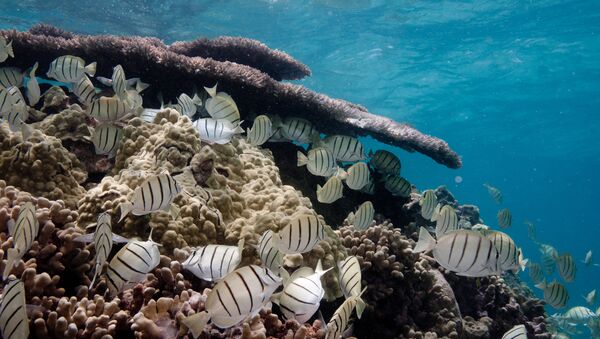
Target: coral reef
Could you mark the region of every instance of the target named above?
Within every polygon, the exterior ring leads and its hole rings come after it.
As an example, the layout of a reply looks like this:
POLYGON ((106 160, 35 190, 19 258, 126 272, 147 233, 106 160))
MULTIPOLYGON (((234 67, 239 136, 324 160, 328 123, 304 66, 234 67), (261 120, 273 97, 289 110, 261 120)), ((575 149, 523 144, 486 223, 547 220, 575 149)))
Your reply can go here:
POLYGON ((45 31, 42 26, 33 34, 29 32, 0 31, 0 35, 13 42, 13 48, 21 57, 7 60, 7 66, 29 67, 37 60, 40 64, 40 72, 45 72, 50 62, 58 56, 69 54, 98 62, 98 74, 112 74, 112 66, 119 63, 126 69, 129 77, 142 77, 153 86, 144 92, 145 98, 154 98, 157 91, 162 91, 167 97, 174 97, 183 91, 189 91, 194 87, 211 85, 218 82, 220 87, 235 98, 243 118, 246 114, 267 113, 284 114, 292 116, 301 116, 319 125, 322 132, 330 134, 340 133, 358 136, 369 135, 382 142, 397 146, 411 152, 415 151, 425 154, 440 163, 452 168, 461 167, 461 159, 444 141, 424 134, 412 127, 368 112, 365 108, 339 99, 333 99, 295 84, 278 82, 264 73, 251 67, 227 61, 218 61, 210 58, 190 57, 170 51, 155 38, 71 35, 66 39, 63 32, 49 29, 49 35, 40 35, 45 31))

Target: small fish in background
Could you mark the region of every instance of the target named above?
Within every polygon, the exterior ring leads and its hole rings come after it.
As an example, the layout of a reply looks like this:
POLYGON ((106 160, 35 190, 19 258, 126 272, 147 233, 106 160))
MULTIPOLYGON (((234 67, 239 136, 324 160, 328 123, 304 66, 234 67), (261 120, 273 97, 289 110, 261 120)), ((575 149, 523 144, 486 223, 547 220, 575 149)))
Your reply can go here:
POLYGON ((21 206, 15 223, 12 219, 8 222, 8 229, 12 239, 13 247, 7 250, 5 268, 2 276, 6 279, 9 275, 17 261, 21 259, 26 252, 29 251, 39 232, 39 222, 36 215, 36 208, 32 202, 27 202, 21 206))
POLYGON ((385 178, 384 186, 392 195, 402 197, 404 198, 409 197, 412 190, 411 184, 405 179, 398 175, 393 176, 389 176, 386 180, 385 178))
POLYGON ((232 97, 228 94, 224 92, 218 92, 214 95, 210 95, 211 93, 209 92, 209 97, 204 104, 204 107, 210 116, 214 119, 218 119, 227 121, 235 127, 239 126, 240 122, 240 115, 239 110, 235 102, 232 97))
POLYGON ((324 147, 329 150, 337 161, 348 162, 353 162, 363 160, 366 158, 363 145, 357 138, 344 135, 333 135, 315 143, 315 147, 324 147))
POLYGON ((323 271, 321 261, 319 260, 314 271, 309 267, 302 267, 298 269, 289 277, 284 277, 284 288, 282 292, 277 293, 272 296, 271 301, 279 306, 286 319, 295 319, 300 323, 304 323, 312 317, 319 307, 325 291, 322 286, 321 277, 327 273, 331 268, 323 271))
POLYGON ((361 281, 362 277, 361 272, 361 268, 357 257, 353 256, 349 256, 343 260, 338 262, 338 278, 340 287, 346 299, 352 296, 359 296, 361 293, 361 281))
POLYGON ((41 97, 41 93, 40 88, 35 75, 38 67, 37 61, 31 69, 29 74, 29 78, 27 84, 27 95, 28 101, 30 106, 35 106, 39 101, 41 97))
POLYGON ((556 249, 552 246, 547 244, 539 244, 539 248, 541 255, 542 266, 546 275, 550 275, 554 272, 556 265, 555 261, 558 257, 558 253, 556 249))
POLYGON ((502 339, 527 339, 527 331, 525 325, 520 324, 522 325, 517 325, 512 328, 503 334, 502 339))
POLYGON ((565 253, 560 255, 556 258, 556 264, 557 270, 560 276, 567 282, 571 282, 575 279, 576 275, 577 268, 573 256, 569 253, 565 253))
POLYGON ((92 141, 94 145, 96 154, 101 155, 108 155, 109 159, 114 158, 116 154, 119 147, 123 135, 122 128, 109 124, 103 124, 95 127, 92 137, 92 141))
POLYGON ((501 228, 507 228, 511 226, 512 224, 512 216, 509 209, 505 207, 505 209, 500 210, 497 215, 497 217, 498 223, 501 228))
POLYGON ((286 117, 283 121, 278 127, 283 137, 289 140, 297 142, 301 144, 307 144, 311 143, 319 137, 319 133, 316 129, 311 122, 305 119, 294 117, 286 117))
POLYGON ((331 176, 326 182, 323 186, 317 185, 316 192, 317 196, 317 200, 321 203, 330 204, 334 202, 343 197, 343 185, 341 179, 337 176, 331 176))
POLYGON ((182 190, 181 186, 177 182, 169 173, 162 173, 158 175, 154 175, 149 178, 139 186, 134 189, 132 201, 120 204, 121 214, 119 222, 123 220, 130 212, 134 215, 139 216, 148 214, 159 211, 167 211, 171 213, 172 218, 176 218, 179 213, 178 208, 172 204, 173 200, 182 190))
POLYGON ((540 265, 536 263, 531 263, 531 262, 527 264, 527 267, 529 271, 529 275, 532 280, 534 284, 538 284, 542 282, 544 279, 544 273, 542 269, 541 265, 540 265))
POLYGON ((583 325, 588 323, 592 319, 598 319, 598 315, 588 308, 583 306, 577 306, 571 308, 559 317, 572 324, 583 325))
POLYGON ((488 193, 497 204, 502 204, 503 202, 503 196, 501 191, 497 188, 487 183, 484 183, 483 186, 487 189, 488 193))
POLYGON ((230 273, 215 285, 208 295, 205 304, 205 311, 183 318, 182 323, 190 329, 194 338, 199 338, 209 322, 220 328, 229 328, 238 324, 248 318, 258 314, 262 307, 268 303, 273 293, 281 284, 282 279, 271 272, 267 268, 254 265, 249 265, 237 269, 230 273))
POLYGON ((413 251, 415 253, 432 251, 434 259, 443 267, 461 276, 474 277, 480 277, 492 275, 500 275, 502 271, 499 264, 497 251, 492 241, 478 231, 464 230, 458 230, 445 234, 436 241, 424 227, 420 227, 419 239, 413 251))
POLYGON ((19 68, 15 67, 0 67, 0 86, 7 88, 12 87, 10 86, 20 87, 23 85, 24 75, 23 71, 19 68))
POLYGON ((211 144, 225 144, 229 143, 234 135, 244 133, 244 130, 239 125, 235 126, 228 121, 220 119, 208 118, 203 118, 195 121, 194 125, 200 136, 201 141, 211 144))
POLYGON ((96 254, 95 257, 95 263, 93 277, 89 288, 92 288, 97 277, 100 274, 102 267, 106 261, 111 251, 114 242, 121 243, 125 243, 129 240, 113 233, 112 234, 111 217, 107 212, 104 212, 99 214, 94 232, 92 233, 82 235, 74 239, 74 241, 82 242, 86 243, 93 242, 96 254))
POLYGON ((356 212, 350 212, 347 218, 349 223, 354 226, 355 229, 360 230, 365 230, 370 226, 373 221, 375 211, 373 205, 370 201, 366 201, 357 208, 356 212))
POLYGON ((29 337, 29 321, 26 308, 26 297, 24 283, 19 279, 10 279, 3 289, 2 300, 0 303, 0 331, 3 338, 25 339, 29 337))
POLYGON ((238 246, 216 245, 212 244, 196 248, 182 264, 183 268, 191 272, 197 277, 206 281, 217 281, 233 271, 240 263, 244 246, 244 238, 239 241, 238 246))
POLYGON ((320 147, 318 148, 314 148, 308 151, 307 155, 305 155, 299 151, 297 153, 297 167, 307 166, 308 171, 312 174, 316 176, 320 176, 329 177, 335 175, 338 171, 338 167, 333 156, 330 151, 324 148, 320 147))
POLYGON ((596 296, 596 289, 592 289, 587 295, 583 296, 582 296, 586 301, 588 305, 592 306, 595 304, 596 296))
POLYGON ((371 176, 369 168, 367 164, 363 162, 357 162, 348 168, 345 174, 340 177, 345 180, 346 185, 353 190, 360 190, 368 184, 371 180, 371 176))
POLYGON ((92 76, 94 76, 96 71, 96 61, 86 66, 85 62, 82 58, 70 55, 63 55, 51 62, 47 76, 61 82, 68 83, 76 83, 85 74, 92 76))
POLYGON ((12 41, 7 43, 7 40, 3 37, 5 36, 0 36, 0 64, 8 59, 8 57, 14 58, 14 52, 12 46, 12 41))
POLYGON ((593 254, 592 250, 589 250, 586 254, 586 255, 583 261, 581 262, 583 263, 587 266, 592 266, 590 265, 599 266, 598 264, 594 264, 593 261, 593 254))
POLYGON ((535 226, 532 222, 528 221, 526 221, 523 223, 527 226, 528 234, 529 239, 530 239, 535 242, 537 241, 536 234, 536 230, 535 226))
POLYGON ((260 237, 257 249, 260 258, 263 266, 267 267, 273 272, 278 272, 283 263, 283 255, 273 244, 273 240, 274 232, 271 230, 266 230, 260 237))
POLYGON ((569 295, 567 290, 563 285, 559 283, 554 279, 549 285, 544 280, 542 283, 535 285, 538 288, 543 290, 544 296, 544 300, 554 308, 559 309, 564 307, 567 303, 569 299, 569 295))
POLYGON ((116 295, 120 292, 138 283, 143 282, 147 274, 153 270, 160 263, 160 253, 158 248, 158 244, 152 241, 152 229, 147 241, 130 241, 114 255, 108 266, 106 274, 107 282, 111 295, 116 295))
POLYGON ((194 98, 189 97, 186 93, 181 93, 177 99, 177 110, 182 114, 187 116, 191 118, 195 115, 197 110, 197 106, 200 106, 202 103, 198 96, 194 96, 194 98))
POLYGON ((369 151, 369 157, 371 158, 369 162, 372 167, 378 172, 385 175, 389 175, 396 176, 400 175, 401 167, 401 163, 398 157, 397 157, 392 153, 388 151, 382 150, 378 150, 374 153, 369 151))
POLYGON ((508 234, 498 231, 492 230, 480 231, 493 242, 498 254, 498 259, 501 271, 511 271, 516 274, 520 270, 524 271, 526 267, 528 260, 523 258, 521 249, 517 247, 513 239, 508 234))
MULTIPOLYGON (((141 79, 136 77, 137 78, 133 78, 127 79, 125 82, 127 91, 128 90, 132 90, 132 89, 139 93, 140 93, 144 90, 149 87, 149 84, 142 82, 141 79)), ((95 79, 102 84, 108 87, 113 87, 113 81, 112 79, 99 76, 96 76, 95 79)))
POLYGON ((364 290, 359 295, 348 297, 334 313, 326 327, 326 334, 325 339, 336 339, 345 337, 343 335, 348 325, 353 310, 356 309, 357 317, 361 319, 362 311, 367 306, 361 297, 364 290))
POLYGON ((273 245, 280 251, 286 254, 305 253, 311 251, 321 240, 325 239, 325 227, 314 214, 302 214, 294 216, 287 225, 278 232, 274 234, 273 241, 273 245))
POLYGON ((273 134, 273 126, 271 121, 269 117, 265 115, 260 115, 255 118, 252 127, 247 129, 246 133, 247 137, 247 141, 254 146, 258 146, 264 144, 273 134))
POLYGON ((96 90, 93 84, 87 75, 84 74, 74 85, 71 90, 78 98, 81 103, 87 106, 92 104, 96 98, 96 90))
POLYGON ((437 196, 433 190, 427 190, 423 192, 419 204, 421 207, 421 215, 424 219, 428 220, 432 220, 436 206, 438 205, 437 196))
POLYGON ((435 213, 432 220, 436 221, 436 226, 435 231, 437 239, 450 232, 458 229, 458 217, 455 210, 452 206, 448 205, 444 205, 439 211, 439 213, 435 213))
POLYGON ((108 97, 102 96, 92 101, 91 105, 88 106, 85 113, 102 123, 108 123, 117 122, 128 116, 132 113, 125 103, 117 96, 108 97))

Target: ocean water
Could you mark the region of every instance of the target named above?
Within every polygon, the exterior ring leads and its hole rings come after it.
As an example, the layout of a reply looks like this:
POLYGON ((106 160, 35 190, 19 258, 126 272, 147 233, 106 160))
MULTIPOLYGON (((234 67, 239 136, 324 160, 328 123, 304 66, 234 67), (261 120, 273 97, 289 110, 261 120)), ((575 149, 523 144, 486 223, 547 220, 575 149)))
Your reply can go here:
MULTIPOLYGON (((372 112, 411 124, 424 132, 445 139, 462 157, 464 167, 456 170, 446 168, 421 155, 412 154, 365 139, 366 147, 392 149, 402 160, 404 176, 421 189, 447 185, 460 202, 478 205, 486 224, 497 226, 496 213, 502 207, 509 207, 513 215, 513 226, 508 232, 522 248, 526 257, 539 262, 537 247, 527 236, 524 219, 535 223, 540 241, 551 244, 561 252, 571 252, 579 263, 591 248, 600 262, 598 203, 600 182, 600 1, 515 1, 445 1, 441 2, 364 0, 280 1, 105 1, 2 0, 0 4, 0 28, 25 30, 35 23, 46 22, 74 32, 156 36, 168 43, 203 36, 233 35, 253 38, 286 52, 308 65, 314 71, 311 77, 297 82, 316 91, 364 105, 372 112), (500 188, 504 195, 504 205, 496 205, 482 185, 485 181, 500 188)), ((585 304, 581 295, 600 286, 600 267, 585 267, 580 263, 575 281, 567 284, 571 296, 568 307, 585 304)), ((530 282, 526 272, 520 276, 530 282)), ((550 314, 557 311, 547 307, 550 314)))

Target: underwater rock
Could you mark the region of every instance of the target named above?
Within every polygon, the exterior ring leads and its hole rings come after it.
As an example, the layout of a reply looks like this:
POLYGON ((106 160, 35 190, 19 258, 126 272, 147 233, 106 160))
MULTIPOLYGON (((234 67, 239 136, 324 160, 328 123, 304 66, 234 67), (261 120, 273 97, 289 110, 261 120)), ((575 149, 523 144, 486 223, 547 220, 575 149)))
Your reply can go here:
POLYGON ((36 196, 42 196, 54 200, 64 200, 67 206, 74 208, 81 197, 85 194, 85 190, 80 184, 86 180, 88 174, 75 155, 63 147, 60 140, 52 136, 46 136, 40 130, 35 130, 27 141, 23 141, 22 133, 11 133, 7 124, 1 124, 0 129, 0 173, 7 184, 15 186, 36 196))
POLYGON ((112 73, 112 67, 119 63, 126 69, 129 77, 140 77, 152 86, 144 92, 144 98, 154 98, 153 94, 161 91, 168 97, 174 97, 183 91, 188 91, 195 87, 211 86, 218 82, 220 88, 235 98, 243 118, 252 114, 272 113, 303 117, 317 124, 323 133, 362 136, 369 135, 380 141, 402 148, 410 152, 416 151, 426 155, 438 162, 452 168, 461 167, 461 159, 444 141, 422 133, 408 125, 399 123, 387 118, 369 113, 364 107, 316 93, 298 85, 279 82, 260 71, 248 66, 230 62, 198 57, 189 57, 170 51, 157 39, 137 37, 91 36, 74 35, 68 38, 5 30, 0 35, 13 42, 13 50, 22 57, 6 60, 6 66, 16 66, 26 69, 36 62, 40 64, 40 73, 46 72, 51 61, 59 56, 67 54, 79 56, 87 60, 98 62, 97 74, 108 75, 112 73))

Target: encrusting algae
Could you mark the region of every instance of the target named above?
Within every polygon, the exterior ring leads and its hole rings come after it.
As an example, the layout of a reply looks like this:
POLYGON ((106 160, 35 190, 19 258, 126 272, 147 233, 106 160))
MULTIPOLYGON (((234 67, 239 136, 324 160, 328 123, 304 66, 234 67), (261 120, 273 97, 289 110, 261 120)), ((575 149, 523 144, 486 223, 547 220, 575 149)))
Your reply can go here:
MULTIPOLYGON (((400 173, 400 160, 388 151, 369 152, 370 161, 362 144, 354 135, 338 135, 342 120, 331 116, 326 139, 320 140, 318 125, 302 117, 255 114, 254 103, 235 85, 247 80, 241 74, 259 75, 282 91, 287 86, 276 79, 305 76, 311 71, 282 52, 272 52, 262 44, 240 40, 199 41, 166 46, 156 39, 78 36, 47 26, 35 27, 30 33, 0 32, 13 45, 5 66, 22 66, 24 52, 36 46, 63 46, 62 55, 44 56, 28 74, 43 74, 72 85, 71 91, 43 84, 40 99, 32 82, 25 121, 0 125, 0 249, 4 296, 17 290, 19 298, 0 301, 0 320, 5 319, 2 310, 22 309, 20 334, 29 331, 33 337, 72 338, 146 337, 151 338, 338 338, 342 337, 429 338, 494 338, 514 328, 535 338, 549 338, 542 303, 497 276, 520 265, 521 258, 509 254, 510 262, 504 266, 479 251, 468 251, 478 265, 448 265, 437 257, 416 251, 445 247, 443 237, 465 235, 465 248, 471 235, 485 239, 490 255, 504 254, 474 225, 482 224, 476 206, 459 206, 447 190, 428 190, 422 196, 400 173), (140 40, 149 51, 186 63, 219 66, 226 61, 204 59, 198 48, 245 48, 277 63, 273 68, 233 55, 244 73, 209 73, 208 77, 184 75, 201 91, 172 94, 173 89, 123 60, 111 60, 121 52, 111 50, 111 57, 93 60, 96 52, 75 53, 78 47, 96 40, 124 45, 140 40), (315 147, 306 152, 290 151, 287 157, 278 157, 280 143, 305 142, 315 147), (148 94, 164 90, 176 104, 162 102, 160 108, 144 107, 153 100, 148 94), (319 213, 323 205, 348 218, 338 226, 319 213), (293 168, 306 176, 286 185, 284 169, 293 168), (438 223, 437 241, 430 233, 438 223), (403 222, 397 228, 387 218, 403 222), (383 205, 393 200, 398 209, 383 205), (477 280, 452 273, 482 277, 477 280)), ((447 146, 434 153, 426 143, 446 144, 414 133, 415 140, 394 139, 395 131, 377 134, 371 125, 369 132, 408 148, 419 150, 452 167, 461 165, 447 146)), ((360 106, 327 98, 320 103, 344 115, 373 116, 360 106)), ((319 102, 307 92, 308 98, 288 96, 289 103, 319 102)), ((10 337, 12 320, 0 326, 3 336, 10 337)), ((14 106, 1 114, 24 113, 21 107, 14 106)), ((267 91, 258 93, 268 99, 274 94, 267 91)), ((151 68, 163 62, 148 60, 151 68)), ((398 124, 398 134, 406 128, 398 124)))

